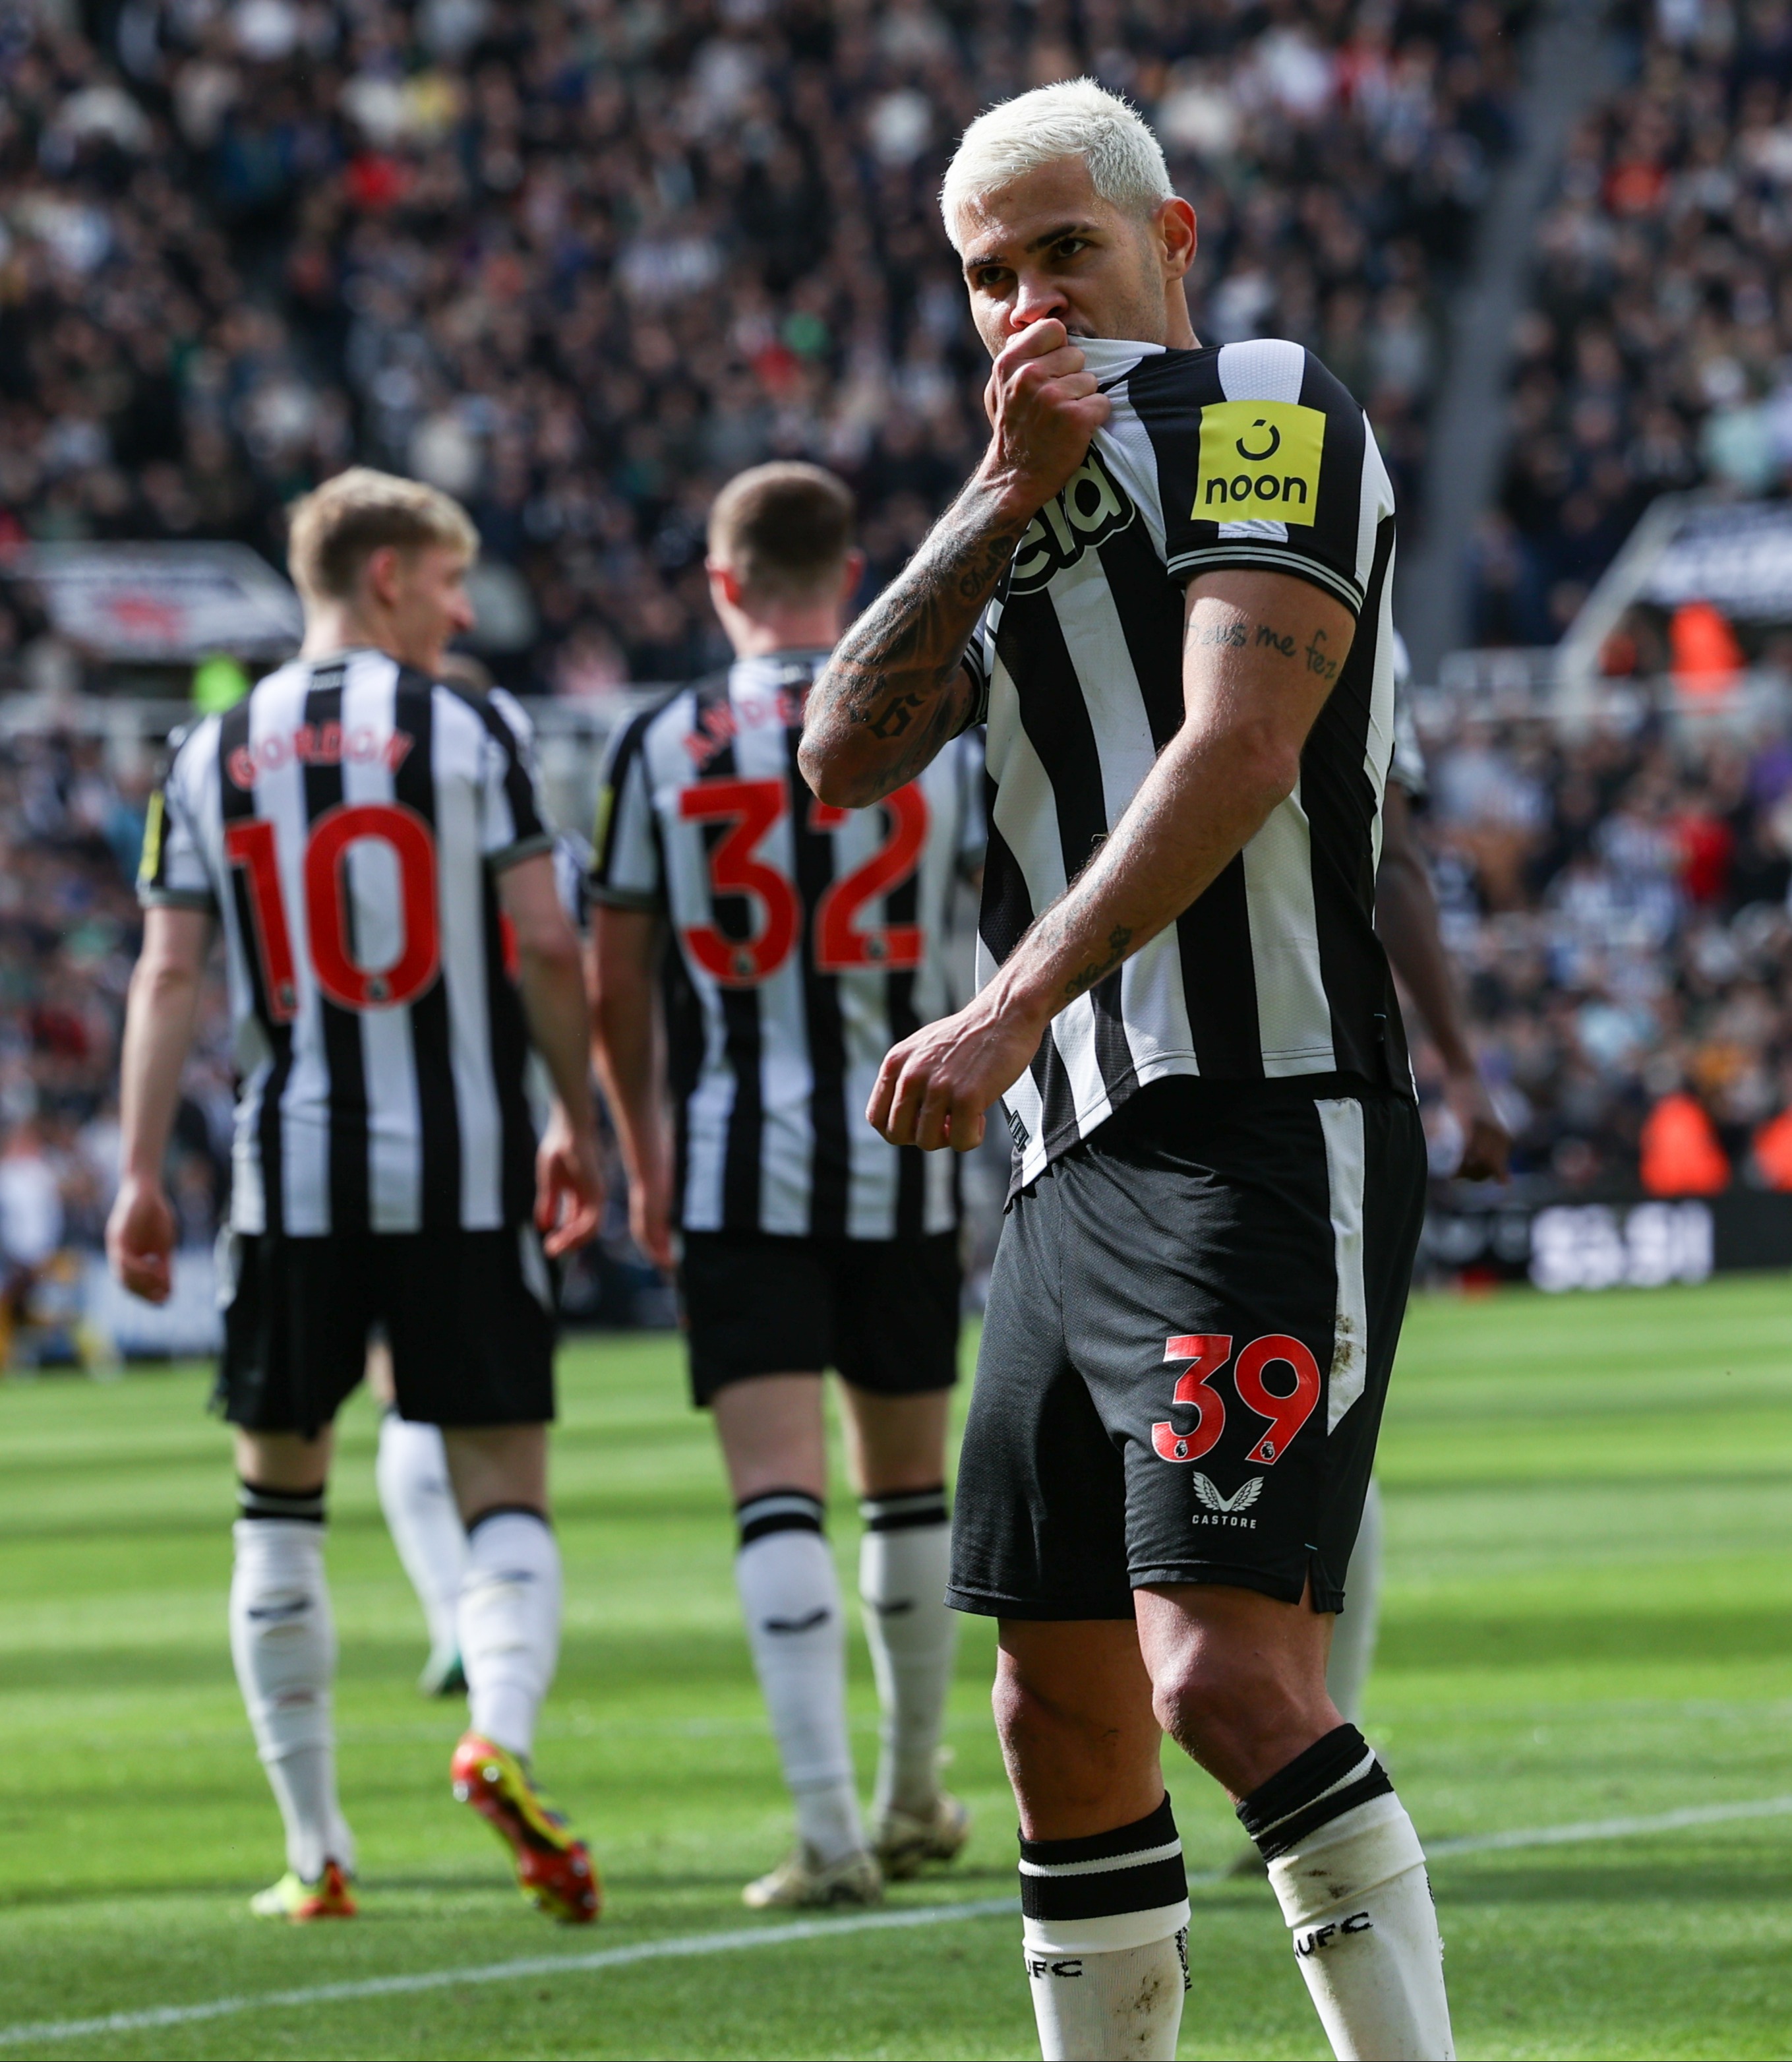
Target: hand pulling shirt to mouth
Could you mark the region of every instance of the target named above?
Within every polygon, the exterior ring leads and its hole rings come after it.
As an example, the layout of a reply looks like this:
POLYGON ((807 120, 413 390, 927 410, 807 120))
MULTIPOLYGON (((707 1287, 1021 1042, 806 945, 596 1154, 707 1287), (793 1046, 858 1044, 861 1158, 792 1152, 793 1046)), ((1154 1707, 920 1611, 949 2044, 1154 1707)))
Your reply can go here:
MULTIPOLYGON (((1297 785, 1214 881, 1165 931, 1053 1019, 1029 1068, 1004 1097, 1019 1188, 1060 1152, 1089 1135, 1141 1085, 1173 1074, 1251 1081, 1347 1073, 1411 1093, 1411 1077, 1392 977, 1373 925, 1381 800, 1394 740, 1392 486, 1362 409, 1316 357, 1294 343, 1268 339, 1180 351, 1127 341, 1076 340, 1112 407, 1081 467, 1029 526, 967 652, 988 730, 988 846, 980 921, 979 984, 991 979, 1031 923, 1085 867, 1182 723, 1185 583, 1233 567, 1281 572, 1319 586, 1356 618, 1356 636, 1304 748, 1297 785)), ((1336 664, 1319 638, 1291 656, 1321 674, 1336 664)))

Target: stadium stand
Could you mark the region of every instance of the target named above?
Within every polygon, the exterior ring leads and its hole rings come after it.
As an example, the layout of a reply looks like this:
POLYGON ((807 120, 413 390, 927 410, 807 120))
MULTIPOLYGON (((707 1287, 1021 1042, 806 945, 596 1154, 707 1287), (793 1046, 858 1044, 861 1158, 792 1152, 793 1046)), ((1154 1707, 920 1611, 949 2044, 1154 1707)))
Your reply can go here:
MULTIPOLYGON (((1409 510, 1418 492, 1442 301, 1515 118, 1520 4, 1168 6, 1157 0, 864 9, 744 0, 645 9, 438 0, 410 7, 128 1, 81 37, 49 12, 0 7, 0 540, 235 538, 280 562, 284 503, 351 458, 419 473, 465 496, 524 604, 523 628, 494 665, 523 691, 586 696, 708 665, 716 652, 700 572, 702 514, 721 476, 768 454, 811 454, 847 472, 862 496, 873 582, 888 576, 973 456, 977 354, 932 208, 944 157, 961 123, 990 98, 1085 66, 1152 111, 1203 223, 1197 298, 1208 335, 1301 336, 1365 396, 1409 510)), ((1783 977, 1792 767, 1785 748, 1674 743, 1646 723, 1565 744, 1542 721, 1474 720, 1439 699, 1425 712, 1435 796, 1425 828, 1489 1066, 1517 1135, 1520 1173, 1570 1194, 1636 1189, 1658 1135, 1721 1155, 1723 1180, 1791 1187, 1792 993, 1783 977)), ((1746 487, 1778 481, 1784 403, 1774 399, 1779 97, 1791 72, 1770 10, 1745 10, 1734 42, 1717 40, 1710 10, 1653 10, 1637 78, 1580 132, 1543 228, 1537 303, 1522 327, 1507 487, 1482 564, 1480 632, 1493 641, 1548 640, 1651 491, 1707 475, 1746 487)), ((17 736, 0 753, 0 1116, 16 1136, 6 1157, 50 1170, 67 1242, 95 1240, 107 1197, 119 1001, 136 934, 127 878, 141 820, 141 780, 79 736, 17 736)), ((203 1243, 225 1189, 229 1059, 214 1026, 182 1118, 183 1231, 203 1243)), ((42 628, 18 587, 0 589, 0 681, 35 684, 42 628)), ((1437 1168, 1451 1164, 1451 1123, 1421 1051, 1437 1168)), ((0 1246, 8 1195, 27 1221, 38 1178, 0 1178, 0 1246)))
POLYGON ((16 5, 1 14, 0 536, 235 537, 279 560, 283 503, 353 455, 431 478, 474 507, 490 560, 523 576, 509 684, 575 693, 692 672, 717 656, 700 576, 702 515, 720 478, 768 455, 812 455, 846 472, 862 495, 874 582, 898 565, 973 459, 977 351, 933 201, 956 134, 990 99, 1086 66, 1153 113, 1203 224, 1197 299, 1217 340, 1276 333, 1310 341, 1369 403, 1409 511, 1414 507, 1437 357, 1436 313, 1513 118, 1514 38, 1529 6, 1144 0, 871 6, 692 0, 656 7, 425 0, 416 6, 126 0, 97 46, 16 5))
MULTIPOLYGON (((1731 1185, 1792 1187, 1792 931, 1786 905, 1792 854, 1792 751, 1782 737, 1751 746, 1735 736, 1670 736, 1654 721, 1602 724, 1572 743, 1537 720, 1491 720, 1437 699, 1425 724, 1433 790, 1421 832, 1431 849, 1445 937, 1462 969, 1485 1067, 1515 1139, 1514 1170, 1566 1193, 1703 1193, 1731 1185)), ((1440 1070, 1422 1045, 1417 1057, 1436 1171, 1448 1173, 1460 1145, 1437 1089, 1440 1070)))
POLYGON ((1473 637, 1481 644, 1548 645, 1558 639, 1646 505, 1660 492, 1704 484, 1742 496, 1783 491, 1792 459, 1792 304, 1785 289, 1785 259, 1792 233, 1792 137, 1786 97, 1792 80, 1792 26, 1778 5, 1706 6, 1690 3, 1625 10, 1637 49, 1629 82, 1597 104, 1579 127, 1535 238, 1541 258, 1531 305, 1519 323, 1511 399, 1509 455, 1499 501, 1478 539, 1473 637))

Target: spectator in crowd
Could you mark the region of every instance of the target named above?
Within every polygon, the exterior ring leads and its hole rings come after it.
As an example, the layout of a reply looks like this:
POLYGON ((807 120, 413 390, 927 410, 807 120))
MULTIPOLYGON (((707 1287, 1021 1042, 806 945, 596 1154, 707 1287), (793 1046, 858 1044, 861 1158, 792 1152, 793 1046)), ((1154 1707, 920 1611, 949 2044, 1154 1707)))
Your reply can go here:
MULTIPOLYGON (((143 779, 114 776, 98 739, 34 735, 0 744, 0 1256, 4 1258, 8 1337, 45 1262, 62 1243, 95 1248, 117 1177, 116 1069, 122 998, 137 948, 138 917, 131 885, 142 835, 143 779)), ((203 1045, 188 1075, 173 1172, 187 1238, 209 1242, 227 1179, 230 1057, 219 999, 213 997, 203 1045)))
POLYGON ((909 552, 980 442, 980 359, 934 211, 940 175, 958 131, 992 99, 1084 70, 1133 96, 1152 117, 1203 227, 1195 288, 1211 341, 1277 333, 1311 343, 1368 403, 1413 535, 1441 297, 1511 124, 1516 47, 1527 0, 542 0, 525 8, 484 0, 138 0, 88 13, 105 38, 84 42, 62 10, 0 0, 0 537, 239 538, 279 560, 283 503, 353 457, 433 479, 475 508, 490 569, 522 597, 523 648, 505 664, 515 687, 582 694, 696 672, 720 652, 704 598, 702 516, 720 481, 761 458, 811 456, 850 477, 877 585, 909 552))
POLYGON ((1663 491, 1704 485, 1741 497, 1785 492, 1792 469, 1792 74, 1782 0, 1664 0, 1664 4, 1615 10, 1634 38, 1629 79, 1589 112, 1572 142, 1536 240, 1541 257, 1533 303, 1520 323, 1509 407, 1510 439, 1500 504, 1477 537, 1473 559, 1477 642, 1529 645, 1555 642, 1650 499, 1663 491))
MULTIPOLYGON (((1566 1192, 1713 1193, 1738 1178, 1775 1188, 1792 1186, 1792 766, 1782 738, 1668 736, 1654 719, 1568 741, 1541 722, 1490 720, 1433 700, 1422 718, 1434 800, 1421 826, 1437 881, 1445 938, 1461 964, 1484 1065, 1502 1116, 1515 1137, 1514 1171, 1566 1192)), ((1436 1057, 1421 1045, 1416 1059, 1437 1173, 1449 1172, 1459 1146, 1436 1057)))

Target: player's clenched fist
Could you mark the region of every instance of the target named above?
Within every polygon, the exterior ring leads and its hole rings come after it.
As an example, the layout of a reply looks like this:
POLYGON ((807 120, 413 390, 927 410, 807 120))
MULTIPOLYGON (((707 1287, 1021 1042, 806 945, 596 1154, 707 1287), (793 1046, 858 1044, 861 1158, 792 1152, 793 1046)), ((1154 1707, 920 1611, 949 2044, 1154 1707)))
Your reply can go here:
POLYGON ((175 1242, 175 1221, 172 1207, 160 1185, 127 1176, 122 1182, 106 1227, 106 1246, 115 1278, 131 1293, 155 1304, 167 1301, 172 1288, 171 1258, 175 1242))
POLYGON ((1036 321, 1011 339, 996 356, 984 398, 994 434, 984 470, 1030 513, 1055 495, 1084 460, 1092 435, 1108 420, 1111 406, 1062 323, 1054 318, 1036 321))
POLYGON ((866 1112, 868 1122, 892 1144, 969 1151, 982 1142, 987 1109, 1022 1073, 1038 1045, 1043 1025, 997 1011, 985 993, 956 1014, 925 1027, 890 1050, 883 1064, 866 1112))

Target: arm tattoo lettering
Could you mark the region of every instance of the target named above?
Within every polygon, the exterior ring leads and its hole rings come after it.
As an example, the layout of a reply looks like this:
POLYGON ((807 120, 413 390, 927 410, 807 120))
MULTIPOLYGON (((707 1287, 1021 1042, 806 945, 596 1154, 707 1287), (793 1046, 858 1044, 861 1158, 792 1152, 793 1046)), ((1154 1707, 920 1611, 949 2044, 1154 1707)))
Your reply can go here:
POLYGON ((1236 618, 1223 621, 1202 620, 1191 623, 1188 642, 1197 648, 1257 648, 1270 650, 1285 658, 1295 658, 1297 648, 1295 637, 1266 623, 1252 624, 1248 619, 1236 618))

